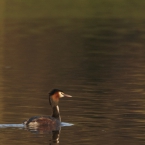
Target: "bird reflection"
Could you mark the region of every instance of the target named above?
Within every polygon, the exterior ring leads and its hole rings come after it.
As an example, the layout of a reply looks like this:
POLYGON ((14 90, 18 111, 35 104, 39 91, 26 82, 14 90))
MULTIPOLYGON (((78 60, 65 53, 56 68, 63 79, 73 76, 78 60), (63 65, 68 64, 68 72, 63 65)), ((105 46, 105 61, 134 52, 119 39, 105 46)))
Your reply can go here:
POLYGON ((35 125, 28 126, 24 124, 0 124, 0 129, 5 128, 18 128, 22 129, 27 130, 34 134, 45 134, 49 136, 51 135, 51 137, 50 144, 48 145, 54 144, 58 144, 59 142, 61 127, 69 127, 75 125, 70 123, 64 122, 60 122, 62 123, 54 127, 53 125, 43 125, 39 126, 35 125))
MULTIPOLYGON (((31 127, 25 126, 25 129, 31 132, 31 133, 38 134, 52 134, 51 141, 53 143, 59 143, 59 139, 60 135, 61 126, 58 126, 57 129, 56 127, 54 131, 51 127, 50 129, 50 126, 35 126, 31 127)), ((51 143, 49 144, 51 145, 51 143)))

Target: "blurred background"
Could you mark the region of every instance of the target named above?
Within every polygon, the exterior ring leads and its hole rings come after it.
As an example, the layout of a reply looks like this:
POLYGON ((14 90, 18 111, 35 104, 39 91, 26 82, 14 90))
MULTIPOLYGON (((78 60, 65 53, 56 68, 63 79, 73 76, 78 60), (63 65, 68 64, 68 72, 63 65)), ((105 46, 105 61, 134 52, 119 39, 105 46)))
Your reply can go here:
MULTIPOLYGON (((70 99, 62 99, 60 102, 61 117, 63 122, 73 123, 74 125, 70 127, 62 127, 60 137, 60 144, 71 144, 86 145, 95 144, 110 145, 114 144, 123 145, 145 144, 145 14, 145 1, 126 0, 63 0, 59 1, 53 0, 0 0, 0 124, 22 123, 26 119, 32 116, 39 115, 47 115, 51 114, 51 109, 48 102, 48 92, 53 88, 58 88, 74 97, 70 99)), ((30 145, 49 144, 51 135, 33 134, 25 130, 14 128, 0 128, 0 135, 1 143, 6 144, 25 144, 30 145)))

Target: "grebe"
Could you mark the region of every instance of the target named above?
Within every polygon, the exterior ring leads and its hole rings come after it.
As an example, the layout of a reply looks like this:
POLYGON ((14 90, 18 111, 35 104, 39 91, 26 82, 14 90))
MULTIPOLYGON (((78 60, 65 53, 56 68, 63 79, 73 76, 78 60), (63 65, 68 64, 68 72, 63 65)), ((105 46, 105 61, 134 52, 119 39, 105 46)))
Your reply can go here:
POLYGON ((50 116, 36 116, 32 117, 29 119, 25 121, 24 122, 25 125, 29 127, 40 126, 50 126, 50 128, 51 130, 55 130, 56 127, 54 126, 59 126, 61 122, 61 119, 58 105, 59 101, 60 98, 65 97, 73 97, 69 95, 64 93, 62 90, 57 89, 53 89, 53 90, 49 92, 49 103, 52 108, 52 115, 50 116))

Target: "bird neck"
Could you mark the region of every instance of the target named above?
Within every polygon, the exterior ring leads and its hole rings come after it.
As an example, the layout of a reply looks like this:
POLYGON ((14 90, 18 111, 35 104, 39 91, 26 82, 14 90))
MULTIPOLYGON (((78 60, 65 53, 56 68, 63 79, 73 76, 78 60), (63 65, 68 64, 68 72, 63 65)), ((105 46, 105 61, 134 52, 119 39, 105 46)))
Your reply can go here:
POLYGON ((52 109, 52 117, 53 117, 59 120, 60 122, 61 120, 58 104, 57 106, 53 106, 52 109))

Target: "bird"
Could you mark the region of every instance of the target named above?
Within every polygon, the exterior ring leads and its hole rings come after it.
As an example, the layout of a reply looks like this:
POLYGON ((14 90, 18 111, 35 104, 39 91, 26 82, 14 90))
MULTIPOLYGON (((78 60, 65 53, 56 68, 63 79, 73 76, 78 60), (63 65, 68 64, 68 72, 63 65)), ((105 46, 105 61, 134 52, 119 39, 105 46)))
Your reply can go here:
POLYGON ((46 126, 51 130, 57 130, 57 129, 60 125, 61 124, 61 120, 59 108, 58 103, 59 103, 59 99, 65 97, 72 97, 71 95, 65 94, 62 90, 58 89, 52 89, 49 93, 49 103, 52 109, 52 115, 50 116, 36 116, 32 117, 27 120, 23 122, 23 124, 29 127, 37 127, 35 126, 39 127, 46 126))

